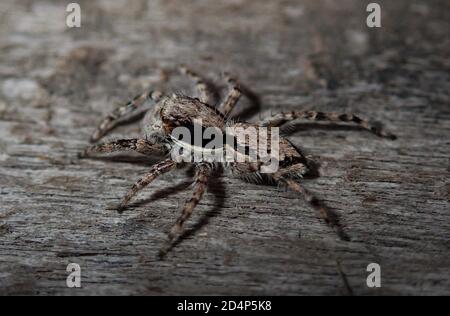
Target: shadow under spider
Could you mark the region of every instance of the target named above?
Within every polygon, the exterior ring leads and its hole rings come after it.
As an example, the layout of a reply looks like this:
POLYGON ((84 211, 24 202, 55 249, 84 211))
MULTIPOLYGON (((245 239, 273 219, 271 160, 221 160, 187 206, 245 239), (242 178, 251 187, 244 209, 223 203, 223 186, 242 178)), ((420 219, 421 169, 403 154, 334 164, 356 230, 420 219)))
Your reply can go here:
MULTIPOLYGON (((332 228, 341 240, 346 241, 350 241, 350 237, 345 233, 340 222, 340 218, 338 214, 321 200, 319 197, 315 203, 311 203, 311 206, 316 207, 322 207, 325 211, 327 215, 328 221, 326 221, 328 226, 332 228)), ((314 179, 320 177, 320 171, 319 173, 320 166, 320 162, 314 160, 307 157, 301 149, 297 146, 291 143, 291 145, 295 147, 298 152, 305 158, 304 164, 309 168, 308 172, 302 177, 305 179, 314 179)), ((286 192, 288 190, 287 185, 285 188, 286 192)))

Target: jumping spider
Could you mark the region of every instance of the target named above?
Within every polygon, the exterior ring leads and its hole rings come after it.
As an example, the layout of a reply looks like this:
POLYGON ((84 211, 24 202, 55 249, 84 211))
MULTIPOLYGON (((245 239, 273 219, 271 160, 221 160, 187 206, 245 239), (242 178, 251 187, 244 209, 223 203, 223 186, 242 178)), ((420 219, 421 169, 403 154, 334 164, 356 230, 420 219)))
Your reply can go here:
POLYGON ((261 173, 262 162, 230 162, 224 163, 203 161, 191 163, 180 163, 173 160, 170 156, 174 143, 171 134, 175 127, 192 125, 195 120, 201 119, 204 127, 212 127, 224 130, 228 126, 252 126, 257 129, 264 127, 268 128, 279 127, 293 120, 302 119, 317 121, 346 122, 353 123, 381 137, 395 139, 395 136, 384 132, 355 115, 347 113, 327 113, 311 111, 294 111, 287 113, 279 113, 256 124, 241 122, 236 122, 229 119, 230 114, 240 98, 246 91, 240 87, 236 80, 228 77, 229 93, 218 107, 211 105, 214 93, 207 83, 198 75, 182 65, 181 72, 196 82, 196 88, 198 92, 198 98, 194 98, 183 95, 164 96, 163 92, 155 91, 147 92, 135 98, 124 106, 119 107, 103 120, 91 138, 91 142, 96 142, 122 122, 134 116, 139 112, 146 111, 144 119, 144 137, 136 139, 124 139, 92 146, 87 148, 80 154, 80 158, 92 156, 96 153, 108 153, 126 151, 134 151, 145 155, 166 157, 153 165, 147 174, 135 183, 123 199, 118 208, 122 212, 134 196, 161 175, 169 172, 178 167, 189 165, 195 169, 195 179, 193 196, 185 204, 181 215, 171 229, 168 235, 168 249, 172 246, 182 231, 183 224, 189 218, 205 192, 208 183, 218 164, 230 172, 232 176, 251 182, 259 183, 263 182, 286 186, 295 192, 300 193, 309 204, 317 210, 326 223, 336 231, 342 239, 346 239, 345 235, 340 228, 333 213, 328 210, 322 202, 300 184, 299 180, 311 170, 311 164, 307 158, 285 138, 279 137, 279 170, 271 174, 261 173))

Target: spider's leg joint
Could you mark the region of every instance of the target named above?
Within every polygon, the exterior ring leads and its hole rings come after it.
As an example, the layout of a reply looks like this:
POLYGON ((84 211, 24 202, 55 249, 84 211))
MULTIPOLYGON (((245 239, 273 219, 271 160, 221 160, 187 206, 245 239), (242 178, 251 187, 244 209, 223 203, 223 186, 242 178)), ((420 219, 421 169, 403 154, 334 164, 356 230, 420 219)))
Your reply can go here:
POLYGON ((121 214, 125 211, 126 207, 127 206, 122 203, 121 203, 117 205, 116 208, 116 209, 119 214, 121 214))
POLYGON ((87 154, 85 150, 81 151, 77 153, 77 159, 82 159, 87 158, 87 154))

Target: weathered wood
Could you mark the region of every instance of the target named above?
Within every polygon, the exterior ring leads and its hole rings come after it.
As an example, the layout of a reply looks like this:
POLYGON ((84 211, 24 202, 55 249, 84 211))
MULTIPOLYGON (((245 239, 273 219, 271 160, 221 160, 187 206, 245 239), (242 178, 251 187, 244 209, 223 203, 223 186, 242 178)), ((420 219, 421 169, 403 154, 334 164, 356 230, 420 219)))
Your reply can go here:
MULTIPOLYGON (((307 1, 146 1, 82 2, 82 28, 69 29, 64 25, 65 3, 1 1, 0 9, 0 294, 365 294, 450 294, 449 173, 450 136, 449 83, 450 58, 448 1, 382 1, 382 29, 366 28, 366 1, 307 1), (190 196, 189 177, 184 171, 163 177, 141 195, 123 215, 111 209, 152 163, 139 157, 123 155, 111 160, 77 160, 76 153, 84 148, 101 115, 151 85, 170 91, 188 91, 191 82, 169 71, 181 62, 189 65, 221 86, 219 71, 234 73, 261 98, 261 115, 284 110, 314 109, 353 112, 382 122, 400 138, 392 143, 356 129, 329 125, 305 124, 289 138, 319 162, 321 176, 304 182, 338 213, 351 242, 342 242, 296 194, 270 187, 252 185, 226 178, 216 179, 188 225, 192 233, 173 249, 164 261, 157 260, 158 252, 185 199, 190 196), (82 289, 66 288, 66 266, 72 262, 82 265, 82 289), (367 264, 380 263, 382 271, 382 288, 373 290, 366 286, 367 264)), ((117 128, 115 135, 137 135, 139 125, 117 128)), ((254 112, 250 119, 259 119, 254 112)))

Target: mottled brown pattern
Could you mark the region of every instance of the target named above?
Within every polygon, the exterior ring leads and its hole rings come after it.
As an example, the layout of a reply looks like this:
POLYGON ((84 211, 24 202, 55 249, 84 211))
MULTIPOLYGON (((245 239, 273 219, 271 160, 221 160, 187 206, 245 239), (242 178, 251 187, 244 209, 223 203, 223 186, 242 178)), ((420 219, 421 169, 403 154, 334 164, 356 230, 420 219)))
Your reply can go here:
MULTIPOLYGON (((449 0, 318 1, 314 0, 253 1, 153 0, 76 1, 82 9, 82 27, 69 29, 65 24, 65 2, 50 0, 4 1, 0 6, 0 295, 372 295, 450 295, 450 158, 450 75, 449 0), (185 225, 181 241, 162 262, 156 258, 167 234, 191 195, 193 171, 175 170, 160 177, 133 199, 124 214, 110 209, 158 159, 129 152, 112 154, 101 159, 77 160, 76 153, 83 150, 98 123, 116 106, 145 91, 157 90, 197 96, 191 81, 173 73, 174 64, 187 64, 211 82, 223 96, 228 91, 221 72, 226 71, 251 88, 259 98, 259 108, 243 96, 231 116, 253 123, 279 112, 304 111, 353 113, 385 123, 386 129, 399 136, 395 143, 375 137, 352 124, 301 120, 281 129, 295 147, 317 163, 318 177, 306 177, 300 183, 338 214, 351 242, 341 241, 296 192, 282 188, 262 186, 215 174, 210 178, 205 195, 185 225), (365 24, 368 2, 379 2, 382 8, 382 28, 369 29, 365 24), (66 288, 66 265, 72 262, 82 265, 82 289, 66 288), (382 288, 368 288, 366 266, 373 261, 382 267, 382 288)), ((101 143, 124 138, 141 139, 139 124, 115 127, 101 143)), ((144 126, 150 126, 157 107, 151 107, 144 126)), ((216 95, 213 104, 221 104, 216 95)))
POLYGON ((207 104, 212 104, 213 100, 213 95, 211 91, 211 89, 202 77, 201 77, 196 73, 184 65, 183 64, 180 68, 180 69, 182 73, 188 76, 195 82, 197 91, 198 91, 200 101, 207 104))
POLYGON ((373 133, 378 136, 388 138, 392 140, 396 139, 395 135, 388 133, 384 131, 380 128, 371 124, 367 121, 351 113, 328 113, 312 111, 293 111, 286 113, 280 113, 272 116, 272 117, 265 119, 262 123, 263 126, 280 126, 294 120, 303 119, 314 121, 346 122, 353 123, 373 133))

